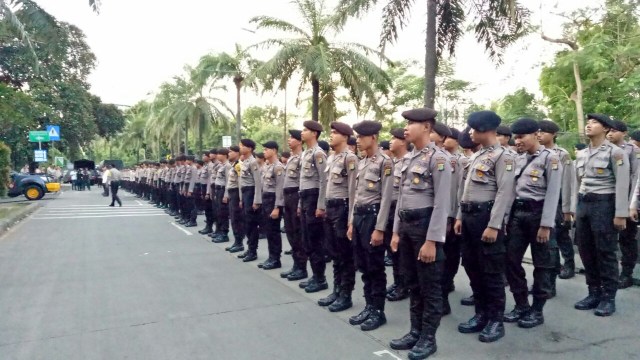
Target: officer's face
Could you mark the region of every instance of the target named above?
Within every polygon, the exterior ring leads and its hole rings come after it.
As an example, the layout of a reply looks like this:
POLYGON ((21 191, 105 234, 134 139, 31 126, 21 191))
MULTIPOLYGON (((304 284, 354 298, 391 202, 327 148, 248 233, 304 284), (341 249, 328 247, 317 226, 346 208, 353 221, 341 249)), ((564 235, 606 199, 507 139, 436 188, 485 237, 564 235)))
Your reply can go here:
POLYGON ((591 136, 593 137, 601 135, 605 133, 606 129, 603 125, 602 123, 593 119, 588 119, 585 128, 585 133, 587 136, 591 136))
POLYGON ((551 144, 552 143, 554 138, 554 134, 545 132, 539 131, 537 136, 538 138, 539 143, 543 145, 551 144))
POLYGON ((622 132, 617 130, 611 129, 607 135, 607 138, 610 142, 617 143, 623 140, 626 134, 626 132, 622 132))
POLYGON ((300 141, 295 138, 290 136, 288 140, 289 149, 290 148, 296 148, 300 146, 300 141))
POLYGON ((220 162, 226 162, 226 156, 221 154, 217 154, 216 157, 216 159, 220 162))
POLYGON ((317 133, 305 128, 304 127, 301 133, 301 138, 303 142, 306 142, 315 139, 317 139, 316 134, 317 133))
POLYGON ((277 155, 274 149, 269 149, 265 148, 264 151, 265 158, 269 159, 273 158, 274 155, 277 155))
POLYGON ((431 127, 430 123, 426 122, 422 123, 413 121, 408 121, 404 129, 405 140, 411 143, 413 143, 420 139, 424 136, 431 131, 431 127))
POLYGON ((516 143, 516 148, 518 153, 527 152, 538 147, 539 142, 535 133, 533 134, 520 134, 514 135, 515 145, 516 143))
POLYGON ((404 141, 394 137, 390 140, 390 151, 393 153, 397 153, 399 150, 400 152, 402 147, 404 147, 406 150, 406 145, 404 141))
POLYGON ((437 133, 433 131, 430 134, 430 140, 435 143, 439 144, 443 143, 444 139, 444 138, 437 133))
POLYGON ((234 151, 230 151, 229 154, 229 160, 232 161, 236 161, 238 159, 239 155, 240 154, 234 151))
POLYGON ((251 148, 244 146, 241 142, 239 145, 240 150, 240 154, 245 155, 249 154, 251 152, 251 148))
POLYGON ((349 139, 344 135, 343 135, 335 130, 336 129, 332 129, 330 135, 330 140, 329 138, 330 146, 333 148, 340 145, 344 144, 349 139))
POLYGON ((458 140, 452 139, 454 138, 447 137, 444 142, 444 148, 448 150, 449 151, 455 151, 458 149, 459 145, 457 141, 458 140))
POLYGON ((497 138, 501 145, 502 146, 508 146, 508 143, 510 138, 509 136, 501 135, 497 135, 497 138))
POLYGON ((377 145, 377 141, 375 137, 376 136, 366 136, 358 135, 357 138, 357 143, 359 148, 363 151, 370 150, 373 146, 377 145))

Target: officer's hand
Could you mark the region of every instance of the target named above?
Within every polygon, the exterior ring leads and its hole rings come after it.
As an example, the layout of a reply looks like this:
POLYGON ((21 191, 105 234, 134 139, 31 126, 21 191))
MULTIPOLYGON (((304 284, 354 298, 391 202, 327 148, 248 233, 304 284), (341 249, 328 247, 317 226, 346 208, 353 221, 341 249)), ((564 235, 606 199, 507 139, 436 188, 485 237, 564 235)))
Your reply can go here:
POLYGON ((462 221, 458 219, 456 219, 454 226, 454 233, 457 235, 461 235, 462 223, 462 221))
POLYGON ((255 202, 252 206, 253 210, 258 210, 260 208, 260 204, 255 204, 255 202))
POLYGON ((564 213, 563 216, 563 220, 565 224, 570 224, 573 220, 573 213, 564 213))
POLYGON ((243 209, 243 203, 241 202, 239 202, 239 208, 242 209, 243 209))
POLYGON ((426 263, 430 263, 435 261, 436 253, 436 249, 435 242, 428 240, 421 246, 417 260, 426 263))
POLYGON ((374 230, 372 234, 371 235, 371 239, 370 244, 371 246, 376 247, 382 245, 384 240, 384 232, 378 230, 374 230))
POLYGON ((616 230, 621 231, 625 230, 626 228, 626 218, 622 217, 615 217, 614 220, 614 226, 616 230))
POLYGON ((538 243, 539 243, 543 244, 548 242, 550 237, 550 228, 548 227, 540 227, 538 230, 536 239, 538 243))
POLYGON ((631 208, 629 209, 630 215, 631 221, 638 222, 638 209, 636 208, 631 208))
POLYGON ((274 208, 270 215, 271 219, 278 219, 279 217, 279 212, 280 214, 279 208, 275 207, 277 208, 274 208))
POLYGON ((228 203, 228 199, 227 197, 223 197, 222 199, 222 203, 226 204, 228 203))
POLYGON ((391 241, 390 246, 391 249, 394 253, 398 251, 398 247, 400 240, 399 236, 397 233, 393 233, 391 241))
POLYGON ((349 224, 347 233, 347 237, 351 242, 352 238, 353 228, 352 224, 349 224))
POLYGON ((192 192, 187 192, 187 197, 191 197, 192 196, 192 192))
POLYGON ((324 218, 326 213, 325 210, 320 209, 316 209, 315 214, 316 217, 319 218, 324 218))
POLYGON ((211 199, 210 194, 206 194, 205 197, 206 200, 210 200, 211 199))
POLYGON ((483 232, 481 240, 484 242, 490 243, 494 243, 495 242, 497 238, 498 230, 488 227, 483 232))

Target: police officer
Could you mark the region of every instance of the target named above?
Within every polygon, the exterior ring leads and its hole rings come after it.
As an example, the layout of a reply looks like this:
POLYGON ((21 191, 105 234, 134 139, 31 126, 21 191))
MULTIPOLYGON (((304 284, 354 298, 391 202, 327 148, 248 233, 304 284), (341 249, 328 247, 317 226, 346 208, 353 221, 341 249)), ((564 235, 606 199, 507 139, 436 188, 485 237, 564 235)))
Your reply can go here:
POLYGON ((356 137, 350 136, 347 143, 348 144, 349 150, 357 156, 358 156, 357 141, 356 137))
POLYGON ((312 278, 299 284, 308 293, 314 293, 328 288, 325 276, 326 265, 325 261, 323 220, 325 216, 325 201, 327 181, 325 171, 327 155, 318 145, 318 138, 323 130, 322 125, 315 121, 304 121, 301 137, 307 148, 301 158, 300 197, 298 208, 301 220, 301 231, 306 253, 310 261, 313 274, 312 278))
POLYGON ((377 143, 379 131, 383 125, 377 122, 365 120, 353 126, 354 131, 358 133, 358 146, 365 156, 358 164, 358 169, 355 199, 351 207, 347 236, 353 243, 355 263, 357 268, 362 274, 366 304, 366 308, 357 315, 350 317, 349 322, 353 325, 360 325, 362 331, 374 330, 386 323, 386 318, 384 312, 386 288, 384 232, 389 218, 389 210, 392 198, 393 186, 393 161, 380 150, 377 143))
POLYGON ((214 198, 216 210, 216 230, 212 237, 214 243, 223 243, 229 241, 228 235, 229 229, 229 203, 224 201, 225 194, 229 173, 232 167, 228 159, 229 150, 225 148, 217 149, 217 174, 213 184, 214 188, 214 198))
POLYGON ((496 129, 497 137, 497 138, 501 146, 507 149, 511 150, 509 142, 512 140, 512 132, 509 126, 501 125, 496 129))
MULTIPOLYGON (((619 279, 619 290, 633 286, 633 271, 638 258, 637 223, 631 218, 627 218, 626 230, 621 231, 619 235, 619 243, 621 255, 621 264, 622 270, 619 279)), ((626 142, 625 137, 627 134, 627 124, 614 118, 613 123, 614 126, 607 135, 607 139, 613 144, 621 148, 625 151, 630 167, 630 201, 632 201, 636 183, 638 179, 640 156, 640 149, 631 142, 626 142)))
POLYGON ((444 147, 444 142, 446 138, 452 136, 450 128, 442 123, 436 122, 432 129, 430 135, 430 139, 438 148, 443 149, 444 147))
POLYGON ((182 194, 182 191, 185 167, 184 163, 185 161, 185 155, 180 155, 177 159, 177 166, 175 178, 176 190, 176 214, 174 217, 175 219, 180 220, 183 218, 183 210, 184 202, 182 194))
POLYGON ((347 235, 347 230, 349 214, 349 204, 354 201, 355 189, 356 170, 358 158, 348 150, 347 143, 348 138, 353 135, 353 131, 349 125, 339 122, 331 122, 330 145, 334 152, 327 160, 326 175, 327 180, 326 199, 326 206, 327 214, 325 220, 326 249, 333 261, 334 289, 330 295, 317 301, 320 306, 327 306, 331 312, 342 311, 352 307, 352 300, 351 296, 355 283, 355 269, 353 257, 353 249, 347 235))
POLYGON ((110 188, 111 196, 112 200, 109 206, 113 208, 116 201, 119 205, 119 207, 122 207, 122 203, 118 195, 118 190, 120 186, 121 174, 112 164, 107 165, 108 172, 107 182, 110 188))
POLYGON ((227 177, 227 181, 223 198, 223 202, 228 204, 231 223, 234 239, 234 243, 225 249, 231 253, 244 251, 243 241, 245 234, 244 222, 242 218, 243 209, 240 205, 241 201, 239 189, 239 177, 241 172, 240 151, 239 146, 234 145, 229 148, 229 161, 231 166, 228 171, 227 177))
POLYGON ((623 150, 606 140, 606 133, 615 126, 611 118, 602 114, 588 114, 585 132, 590 141, 589 147, 578 152, 576 162, 576 169, 578 184, 578 199, 576 219, 576 236, 579 251, 585 270, 585 276, 589 292, 587 297, 575 304, 575 308, 579 310, 596 309, 594 313, 599 316, 611 316, 615 311, 615 297, 618 286, 618 269, 616 253, 618 232, 625 230, 629 209, 629 188, 630 166, 628 157, 623 150))
POLYGON ((187 164, 184 181, 185 186, 185 199, 186 203, 185 210, 187 220, 184 224, 185 227, 193 227, 197 226, 196 220, 198 211, 194 194, 197 178, 198 166, 202 166, 195 162, 195 158, 193 155, 189 155, 186 162, 187 164))
POLYGON ((297 215, 297 211, 299 200, 299 188, 301 171, 302 139, 300 130, 289 130, 289 136, 288 143, 290 150, 290 156, 285 168, 284 191, 284 222, 286 235, 292 251, 293 265, 291 269, 280 274, 281 278, 286 278, 290 281, 295 281, 304 279, 308 277, 307 268, 307 254, 303 243, 301 231, 300 219, 297 215))
POLYGON ((504 337, 503 315, 505 307, 504 273, 505 269, 506 251, 503 227, 513 199, 514 169, 514 158, 511 151, 500 145, 495 131, 502 119, 492 111, 481 111, 470 114, 467 123, 472 129, 470 133, 473 140, 483 147, 471 157, 468 173, 463 192, 454 231, 462 236, 462 261, 470 280, 475 302, 476 313, 469 321, 458 326, 459 333, 480 333, 479 338, 480 342, 492 342, 504 337))
POLYGON ((213 220, 211 217, 211 203, 207 195, 207 185, 209 181, 211 165, 211 160, 209 156, 209 151, 202 152, 203 165, 198 175, 197 187, 199 202, 199 208, 204 212, 205 218, 205 227, 197 232, 203 235, 207 235, 213 232, 212 228, 213 224, 213 220))
MULTIPOLYGON (((211 162, 209 166, 209 177, 206 186, 207 190, 205 198, 210 204, 210 213, 212 224, 216 224, 218 211, 217 206, 215 188, 215 182, 217 177, 218 171, 220 164, 217 158, 218 149, 214 148, 209 150, 209 155, 211 162)), ((216 232, 213 231, 207 235, 212 238, 216 232)))
POLYGON ((175 178, 176 166, 176 160, 173 158, 169 160, 169 170, 167 174, 166 182, 167 190, 166 189, 167 197, 167 209, 165 209, 165 213, 169 214, 170 216, 174 216, 175 212, 175 195, 173 191, 174 189, 175 181, 174 183, 175 178))
POLYGON ((630 137, 630 141, 636 146, 640 147, 640 130, 635 130, 629 135, 630 137))
MULTIPOLYGON (((560 252, 564 261, 564 265, 560 265, 560 256, 556 256, 557 264, 557 277, 564 279, 568 279, 575 276, 575 267, 573 242, 570 235, 570 231, 572 226, 572 221, 575 215, 575 201, 573 197, 574 192, 573 187, 575 183, 575 169, 568 151, 560 147, 555 144, 555 138, 560 129, 554 122, 547 120, 541 120, 539 123, 539 129, 538 138, 541 145, 550 150, 554 151, 559 158, 562 168, 562 185, 560 201, 560 205, 558 208, 555 227, 555 236, 560 252)), ((554 283, 552 296, 555 294, 555 280, 554 283)))
MULTIPOLYGON (((401 338, 391 341, 390 345, 393 349, 410 350, 409 359, 424 359, 436 352, 437 348, 435 336, 443 311, 442 291, 441 286, 444 257, 443 245, 446 237, 447 218, 449 213, 451 185, 453 178, 449 158, 444 151, 431 142, 430 134, 435 124, 436 111, 427 107, 404 111, 402 115, 408 122, 405 128, 405 136, 416 148, 401 161, 401 188, 393 228, 392 250, 400 252, 402 266, 406 284, 410 292, 410 331, 401 338)), ((448 136, 452 135, 447 127, 448 136)))
POLYGON ((554 230, 562 182, 562 164, 556 152, 541 145, 537 136, 539 125, 537 121, 529 118, 522 118, 512 123, 511 128, 519 154, 516 158, 515 167, 515 185, 513 190, 514 202, 508 226, 507 259, 507 277, 515 302, 515 309, 503 317, 505 322, 517 322, 519 327, 530 328, 544 324, 543 309, 546 300, 552 297, 553 281, 555 274, 557 247, 554 230), (523 256, 530 245, 534 268, 533 277, 533 304, 529 306, 526 276, 522 264, 523 256))
POLYGON ((240 152, 245 158, 242 162, 239 184, 241 195, 241 202, 244 215, 244 223, 248 240, 247 239, 248 250, 239 256, 244 262, 248 262, 257 260, 257 251, 259 236, 259 227, 261 218, 262 190, 262 174, 261 169, 256 159, 252 154, 256 145, 254 141, 250 139, 242 139, 240 142, 240 152))
POLYGON ((284 179, 284 167, 278 159, 278 144, 274 141, 269 141, 263 144, 265 160, 265 166, 262 181, 262 224, 267 238, 269 255, 268 259, 258 266, 265 270, 269 270, 281 268, 282 239, 280 229, 280 225, 284 203, 283 189, 284 179))
POLYGON ((406 141, 403 128, 396 128, 391 130, 392 139, 390 142, 390 150, 393 156, 392 159, 394 165, 393 180, 393 187, 392 198, 387 225, 385 232, 385 246, 387 246, 387 252, 391 254, 393 277, 394 281, 392 285, 387 288, 386 299, 390 301, 400 301, 406 299, 409 295, 407 288, 405 285, 401 270, 399 253, 391 250, 391 240, 393 233, 393 227, 396 210, 397 201, 399 197, 401 183, 402 169, 401 163, 404 157, 409 152, 410 143, 406 141))

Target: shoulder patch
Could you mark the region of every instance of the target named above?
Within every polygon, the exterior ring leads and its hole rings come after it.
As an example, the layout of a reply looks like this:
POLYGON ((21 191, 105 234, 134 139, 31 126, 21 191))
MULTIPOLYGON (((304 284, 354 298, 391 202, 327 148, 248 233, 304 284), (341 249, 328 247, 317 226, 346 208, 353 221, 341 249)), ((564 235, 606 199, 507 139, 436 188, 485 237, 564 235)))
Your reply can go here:
POLYGON ((353 158, 351 159, 349 159, 347 164, 348 170, 355 170, 356 166, 357 159, 353 158))
POLYGON ((324 162, 325 158, 325 154, 322 152, 319 151, 315 153, 315 155, 316 161, 320 164, 322 164, 324 162))
POLYGON ((513 169, 514 160, 511 158, 507 158, 504 160, 505 164, 505 170, 508 171, 512 171, 513 169))
POLYGON ((623 161, 624 155, 620 153, 615 153, 614 156, 613 156, 616 161, 617 166, 619 166, 623 165, 624 162, 623 161))
POLYGON ((552 170, 558 170, 558 163, 559 163, 558 159, 553 158, 550 162, 551 162, 551 166, 552 170))
POLYGON ((445 167, 446 158, 442 156, 437 156, 435 159, 437 171, 444 171, 445 167))
POLYGON ((391 175, 392 167, 393 167, 391 162, 387 161, 385 161, 384 164, 384 174, 385 176, 389 176, 391 175))
POLYGON ((256 163, 252 164, 251 168, 253 171, 257 171, 258 167, 258 165, 259 164, 256 163))

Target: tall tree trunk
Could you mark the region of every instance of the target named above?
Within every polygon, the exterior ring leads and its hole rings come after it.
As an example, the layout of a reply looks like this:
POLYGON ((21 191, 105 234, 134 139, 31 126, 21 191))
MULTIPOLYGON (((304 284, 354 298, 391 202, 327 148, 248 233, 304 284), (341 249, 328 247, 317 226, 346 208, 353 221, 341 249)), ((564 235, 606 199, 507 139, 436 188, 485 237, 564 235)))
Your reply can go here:
POLYGON ((283 129, 284 127, 283 140, 283 146, 285 151, 289 150, 288 149, 288 145, 287 138, 288 140, 287 117, 287 86, 285 83, 284 96, 284 105, 283 120, 284 124, 283 129))
POLYGON ((580 74, 579 64, 574 61, 573 66, 574 76, 576 84, 576 92, 574 102, 575 100, 576 109, 578 124, 578 131, 581 141, 585 141, 585 129, 584 118, 583 101, 583 88, 581 79, 580 74))
POLYGON ((436 50, 437 36, 436 30, 437 10, 436 0, 427 0, 427 16, 426 41, 425 46, 426 50, 425 57, 425 74, 424 85, 425 89, 424 96, 424 105, 430 108, 434 108, 435 98, 435 81, 438 62, 436 50))
POLYGON ((198 135, 198 150, 201 155, 203 151, 203 138, 204 118, 204 114, 200 114, 199 124, 198 135))
POLYGON ((236 86, 236 132, 237 142, 238 144, 240 140, 242 135, 241 133, 242 128, 241 109, 241 89, 242 85, 241 81, 238 81, 234 80, 234 82, 236 86))
POLYGON ((320 87, 319 81, 316 77, 312 75, 311 81, 312 85, 312 120, 315 121, 319 121, 319 85, 320 87))
POLYGON ((136 153, 136 163, 139 164, 140 162, 140 148, 137 148, 136 153))
POLYGON ((184 153, 185 155, 189 155, 188 152, 188 120, 185 120, 185 134, 184 149, 184 153))

